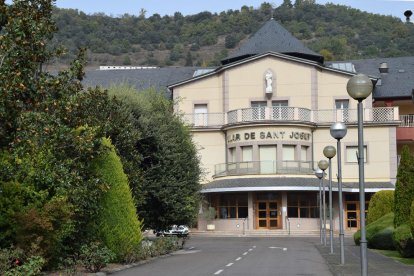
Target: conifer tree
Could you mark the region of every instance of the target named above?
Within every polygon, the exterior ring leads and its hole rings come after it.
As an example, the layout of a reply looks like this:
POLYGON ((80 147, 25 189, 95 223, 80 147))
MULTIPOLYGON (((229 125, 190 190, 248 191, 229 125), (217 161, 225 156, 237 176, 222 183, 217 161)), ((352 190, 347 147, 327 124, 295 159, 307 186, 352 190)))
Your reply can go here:
POLYGON ((395 193, 395 210, 394 227, 396 228, 403 224, 408 224, 410 220, 410 212, 411 204, 414 198, 414 157, 410 153, 408 146, 404 146, 401 153, 401 157, 400 164, 398 170, 396 186, 395 193))

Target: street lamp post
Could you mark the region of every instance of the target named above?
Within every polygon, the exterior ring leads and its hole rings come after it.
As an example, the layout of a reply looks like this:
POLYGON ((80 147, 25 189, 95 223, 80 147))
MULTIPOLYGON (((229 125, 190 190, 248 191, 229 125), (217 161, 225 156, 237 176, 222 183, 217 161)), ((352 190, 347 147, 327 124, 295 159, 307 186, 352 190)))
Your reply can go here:
POLYGON ((333 214, 332 207, 332 172, 331 159, 336 155, 336 151, 335 147, 331 146, 326 146, 323 151, 324 156, 329 159, 329 220, 330 230, 329 228, 330 236, 330 253, 333 254, 333 225, 332 218, 333 214))
MULTIPOLYGON (((325 247, 327 243, 326 240, 326 213, 325 194, 325 186, 322 177, 322 183, 323 191, 322 195, 323 205, 323 235, 324 245, 325 247)), ((320 160, 318 163, 318 167, 323 171, 323 175, 325 175, 325 170, 328 168, 329 164, 326 160, 320 160)))
POLYGON ((320 240, 321 244, 323 244, 322 225, 322 210, 321 206, 322 200, 322 178, 324 177, 324 173, 319 167, 315 172, 315 176, 320 180, 319 183, 319 208, 320 226, 320 240))
POLYGON ((349 95, 354 99, 358 101, 358 151, 359 179, 359 190, 360 212, 360 233, 361 237, 360 241, 361 261, 361 275, 365 276, 368 275, 367 246, 366 234, 365 221, 365 194, 364 171, 364 151, 363 128, 363 112, 362 101, 368 97, 372 93, 373 87, 371 80, 367 76, 362 74, 359 74, 354 76, 348 81, 347 86, 347 90, 349 95))
POLYGON ((344 228, 343 221, 344 223, 343 213, 343 209, 342 186, 342 179, 341 156, 341 147, 340 140, 345 136, 347 132, 347 128, 345 124, 341 122, 333 123, 330 128, 330 132, 331 136, 337 140, 337 154, 338 172, 337 176, 338 182, 338 194, 339 200, 338 198, 339 210, 339 227, 340 249, 340 261, 341 265, 345 265, 344 242, 344 228))

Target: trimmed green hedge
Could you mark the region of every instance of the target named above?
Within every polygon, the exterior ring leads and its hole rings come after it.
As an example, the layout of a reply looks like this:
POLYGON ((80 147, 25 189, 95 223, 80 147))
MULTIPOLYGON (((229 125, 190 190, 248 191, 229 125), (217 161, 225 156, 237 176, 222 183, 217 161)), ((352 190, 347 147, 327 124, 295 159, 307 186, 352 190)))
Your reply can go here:
POLYGON ((394 191, 390 190, 384 190, 378 192, 373 195, 369 203, 367 221, 367 225, 375 221, 394 210, 394 191))
MULTIPOLYGON (((394 213, 390 212, 384 216, 368 225, 367 224, 366 231, 366 235, 369 248, 382 249, 387 249, 391 250, 395 249, 393 239, 394 226, 393 225, 394 217, 394 213)), ((359 245, 360 239, 360 231, 357 231, 354 235, 355 244, 359 245)))
POLYGON ((102 198, 102 207, 98 216, 97 232, 105 245, 116 254, 117 259, 121 260, 130 253, 137 244, 142 240, 141 223, 138 218, 136 212, 131 191, 129 187, 128 180, 119 157, 116 153, 114 148, 109 139, 103 139, 103 145, 109 148, 109 151, 97 158, 93 165, 95 171, 101 178, 105 184, 108 190, 102 198))
POLYGON ((411 205, 410 220, 411 231, 414 238, 414 199, 411 205))
POLYGON ((395 207, 394 211, 395 215, 394 226, 397 227, 401 225, 409 223, 410 219, 411 204, 414 198, 414 157, 410 153, 410 151, 407 145, 402 147, 400 163, 398 169, 396 186, 395 191, 395 207))
POLYGON ((414 239, 409 224, 403 224, 396 228, 393 235, 394 244, 396 248, 399 252, 402 257, 407 257, 405 258, 414 257, 414 239))

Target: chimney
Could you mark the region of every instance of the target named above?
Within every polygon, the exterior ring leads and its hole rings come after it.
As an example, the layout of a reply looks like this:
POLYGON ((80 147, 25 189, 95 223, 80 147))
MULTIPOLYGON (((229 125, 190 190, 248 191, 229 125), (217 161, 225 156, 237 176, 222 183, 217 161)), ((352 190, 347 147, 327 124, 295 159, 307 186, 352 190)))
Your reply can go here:
POLYGON ((379 70, 381 74, 387 74, 389 70, 388 65, 386 62, 382 62, 380 65, 379 70))

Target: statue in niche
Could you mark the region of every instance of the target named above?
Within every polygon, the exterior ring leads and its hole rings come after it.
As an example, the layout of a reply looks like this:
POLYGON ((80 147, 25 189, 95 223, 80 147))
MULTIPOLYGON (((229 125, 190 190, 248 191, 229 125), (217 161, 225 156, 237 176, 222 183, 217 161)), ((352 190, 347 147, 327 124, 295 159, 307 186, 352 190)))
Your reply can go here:
POLYGON ((273 88, 272 87, 273 79, 273 75, 271 71, 267 71, 265 75, 266 87, 266 93, 272 93, 273 88))

